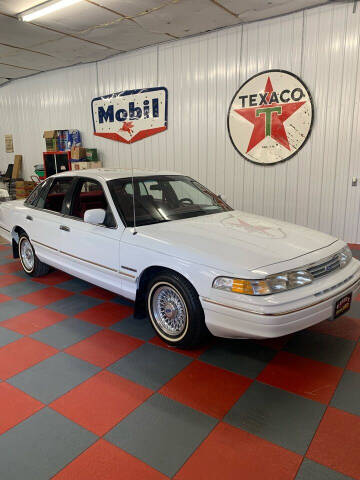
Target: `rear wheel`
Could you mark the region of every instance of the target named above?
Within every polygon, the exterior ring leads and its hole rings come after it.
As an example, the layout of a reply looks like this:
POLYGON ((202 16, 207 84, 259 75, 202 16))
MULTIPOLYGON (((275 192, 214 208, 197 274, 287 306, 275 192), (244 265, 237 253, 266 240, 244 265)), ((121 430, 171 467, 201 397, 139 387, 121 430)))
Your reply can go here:
POLYGON ((50 267, 39 260, 36 255, 33 247, 28 237, 24 233, 20 237, 18 247, 19 253, 19 257, 23 268, 26 273, 31 276, 35 277, 39 277, 45 275, 50 271, 50 267))
POLYGON ((147 299, 147 303, 150 320, 157 334, 168 344, 182 348, 191 348, 199 344, 207 330, 205 324, 204 317, 204 313, 196 291, 189 282, 178 275, 174 273, 157 275, 151 282, 148 288, 147 299))

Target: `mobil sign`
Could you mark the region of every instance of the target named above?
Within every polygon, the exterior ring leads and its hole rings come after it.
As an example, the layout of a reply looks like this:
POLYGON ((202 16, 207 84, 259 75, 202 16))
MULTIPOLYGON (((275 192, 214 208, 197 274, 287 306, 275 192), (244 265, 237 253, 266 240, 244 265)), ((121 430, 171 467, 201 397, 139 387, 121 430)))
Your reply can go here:
POLYGON ((144 89, 129 90, 108 95, 92 99, 92 112, 94 135, 100 136, 125 143, 132 143, 163 131, 167 129, 167 101, 168 93, 166 87, 157 87, 144 89))

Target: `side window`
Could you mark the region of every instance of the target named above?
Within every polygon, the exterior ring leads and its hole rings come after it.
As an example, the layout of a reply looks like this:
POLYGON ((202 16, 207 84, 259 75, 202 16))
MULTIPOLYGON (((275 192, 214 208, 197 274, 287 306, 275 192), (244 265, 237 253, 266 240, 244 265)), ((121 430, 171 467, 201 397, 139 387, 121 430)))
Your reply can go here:
POLYGON ((38 207, 43 208, 50 211, 61 213, 64 199, 73 181, 73 177, 65 177, 63 178, 56 178, 53 183, 46 197, 42 202, 40 200, 38 207))
POLYGON ((82 179, 79 183, 75 191, 70 212, 70 216, 83 220, 85 212, 92 209, 102 209, 106 211, 106 215, 104 225, 111 228, 116 227, 116 223, 109 206, 101 184, 95 180, 89 179, 82 179))
POLYGON ((34 206, 36 206, 41 193, 41 192, 45 186, 45 183, 47 182, 43 182, 40 184, 34 189, 26 200, 24 205, 36 207, 34 206))
POLYGON ((162 187, 159 182, 152 180, 145 180, 144 183, 147 192, 146 194, 151 196, 155 199, 159 200, 163 200, 163 191, 162 187))

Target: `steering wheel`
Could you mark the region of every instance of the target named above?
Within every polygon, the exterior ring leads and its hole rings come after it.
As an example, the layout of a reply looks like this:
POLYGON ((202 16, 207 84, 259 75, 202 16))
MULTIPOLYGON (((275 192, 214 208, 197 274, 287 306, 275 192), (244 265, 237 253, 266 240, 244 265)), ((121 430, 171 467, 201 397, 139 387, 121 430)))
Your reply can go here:
POLYGON ((194 203, 192 199, 187 197, 180 199, 179 202, 180 205, 193 205, 194 203))

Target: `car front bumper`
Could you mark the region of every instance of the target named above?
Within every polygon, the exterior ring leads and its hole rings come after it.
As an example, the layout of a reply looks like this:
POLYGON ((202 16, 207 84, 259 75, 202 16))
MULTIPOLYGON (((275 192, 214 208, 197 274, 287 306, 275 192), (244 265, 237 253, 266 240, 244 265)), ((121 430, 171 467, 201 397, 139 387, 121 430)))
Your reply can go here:
MULTIPOLYGON (((271 338, 278 337, 293 333, 333 317, 335 302, 352 291, 352 302, 360 289, 360 265, 358 261, 353 259, 347 267, 321 279, 315 280, 311 286, 304 287, 284 293, 271 296, 276 297, 276 302, 271 302, 270 297, 263 297, 263 306, 260 297, 256 298, 257 303, 247 304, 234 301, 234 294, 231 294, 231 302, 223 294, 209 298, 205 297, 199 297, 204 310, 206 326, 213 335, 226 338, 271 338), (280 294, 282 302, 278 301, 280 294)), ((242 295, 242 300, 246 297, 242 295)))

